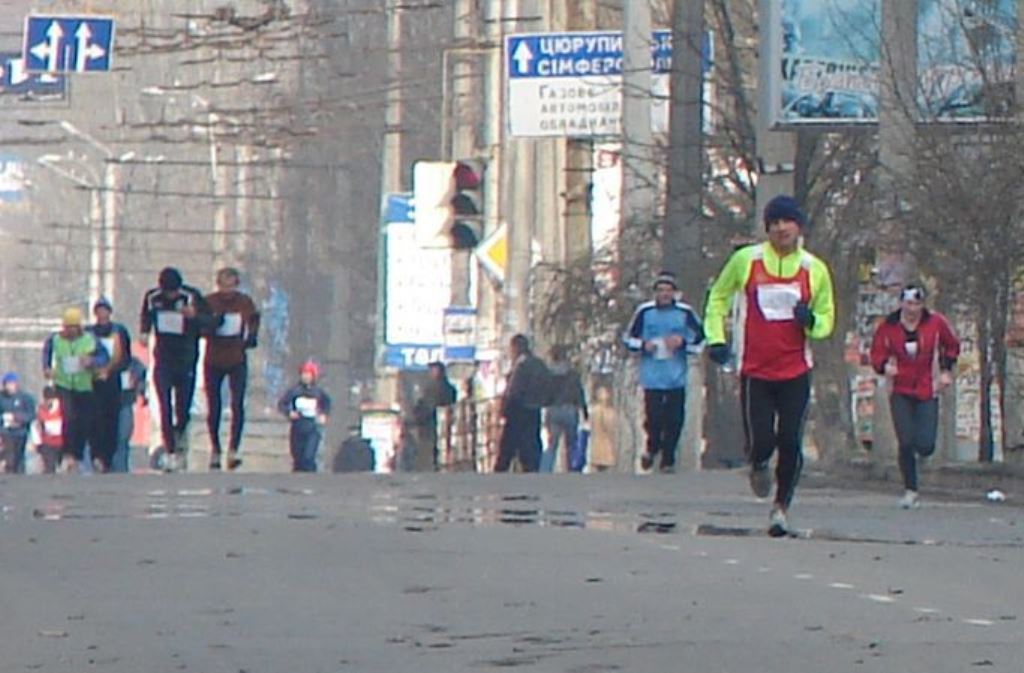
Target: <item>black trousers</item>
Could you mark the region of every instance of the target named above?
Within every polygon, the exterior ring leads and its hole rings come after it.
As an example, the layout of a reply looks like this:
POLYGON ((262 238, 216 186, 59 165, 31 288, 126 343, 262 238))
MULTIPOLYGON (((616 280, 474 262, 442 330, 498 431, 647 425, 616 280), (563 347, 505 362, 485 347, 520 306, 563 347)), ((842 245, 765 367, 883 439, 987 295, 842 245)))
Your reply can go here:
POLYGON ((494 472, 508 472, 513 458, 518 458, 523 472, 535 472, 539 470, 542 446, 540 434, 541 426, 541 409, 526 408, 518 405, 509 405, 504 409, 505 421, 499 445, 499 453, 494 468, 494 472))
POLYGON ((154 382, 160 407, 161 430, 164 447, 167 453, 172 454, 176 452, 176 440, 175 433, 182 433, 186 430, 190 417, 190 413, 195 391, 195 367, 181 365, 169 366, 158 362, 154 372, 154 382))
POLYGON ((685 413, 685 387, 666 390, 645 389, 644 393, 645 409, 645 428, 647 435, 647 453, 653 457, 661 453, 661 466, 666 467, 675 465, 677 447, 684 423, 685 413))
POLYGON ((95 412, 94 393, 90 391, 74 391, 58 387, 58 395, 61 401, 63 416, 63 456, 70 456, 79 461, 83 460, 86 444, 93 431, 95 412))
POLYGON ((211 449, 214 454, 221 454, 220 428, 223 405, 222 396, 223 381, 227 377, 231 402, 231 422, 229 442, 229 450, 234 452, 239 449, 245 418, 245 407, 244 403, 248 376, 247 361, 243 362, 233 367, 224 369, 207 364, 204 369, 208 409, 207 426, 211 443, 211 449))
POLYGON ((120 384, 119 375, 115 374, 106 380, 95 380, 94 385, 94 420, 89 440, 90 451, 93 459, 101 462, 104 470, 109 470, 117 445, 122 393, 120 384))
POLYGON ((918 491, 917 456, 930 456, 935 450, 938 419, 938 399, 921 400, 911 396, 895 393, 890 396, 890 407, 898 442, 898 461, 906 490, 918 491))
POLYGON ((746 453, 751 463, 759 466, 767 463, 775 451, 779 452, 776 470, 776 489, 775 502, 787 509, 792 500, 803 464, 802 439, 810 395, 810 374, 806 373, 796 378, 782 381, 771 381, 743 376, 741 383, 741 401, 746 442, 746 453))
POLYGON ((23 433, 13 433, 4 432, 0 434, 0 447, 2 447, 2 457, 5 461, 5 472, 11 474, 22 474, 25 470, 25 454, 27 439, 27 435, 23 433))

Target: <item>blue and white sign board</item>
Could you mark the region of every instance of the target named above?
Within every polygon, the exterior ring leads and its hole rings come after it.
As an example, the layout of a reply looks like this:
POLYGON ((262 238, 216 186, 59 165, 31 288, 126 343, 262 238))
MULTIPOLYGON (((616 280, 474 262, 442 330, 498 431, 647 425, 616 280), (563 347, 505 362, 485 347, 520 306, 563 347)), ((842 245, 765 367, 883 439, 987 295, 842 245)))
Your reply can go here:
POLYGON ((5 95, 19 96, 26 99, 43 100, 58 100, 65 98, 66 86, 66 79, 63 75, 46 73, 31 73, 26 70, 25 62, 21 54, 3 53, 0 57, 0 94, 5 95))
POLYGON ((26 70, 30 72, 70 72, 77 73, 110 71, 111 67, 114 36, 114 18, 99 16, 29 15, 26 19, 23 52, 26 70))
POLYGON ((0 204, 16 203, 22 201, 29 183, 25 163, 20 157, 5 153, 0 155, 0 204))
POLYGON ((451 272, 451 255, 449 249, 425 249, 416 243, 411 193, 392 193, 385 196, 383 211, 385 231, 384 364, 388 367, 407 370, 424 370, 430 362, 444 360, 444 314, 450 302, 451 272))
MULTIPOLYGON (((512 136, 537 137, 574 137, 617 136, 622 134, 623 34, 617 31, 604 32, 533 33, 508 35, 505 43, 509 130, 512 136)), ((672 58, 672 31, 660 30, 652 34, 651 51, 652 130, 656 133, 667 133, 669 117, 667 99, 672 58)), ((704 54, 705 68, 710 65, 710 41, 705 39, 704 54)))
POLYGON ((444 325, 443 330, 444 342, 444 361, 450 363, 473 363, 476 359, 476 338, 477 312, 475 308, 470 306, 449 306, 444 309, 444 325))

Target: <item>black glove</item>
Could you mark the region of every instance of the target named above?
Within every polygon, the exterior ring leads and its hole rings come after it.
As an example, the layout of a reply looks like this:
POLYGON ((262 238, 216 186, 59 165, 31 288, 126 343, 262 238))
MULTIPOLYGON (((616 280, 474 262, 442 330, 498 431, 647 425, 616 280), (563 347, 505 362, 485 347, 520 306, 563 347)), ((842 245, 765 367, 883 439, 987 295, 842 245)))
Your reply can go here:
POLYGON ((815 316, 810 310, 808 304, 805 302, 798 302, 794 307, 794 318, 798 324, 807 329, 812 329, 815 323, 815 316))
POLYGON ((708 357, 714 362, 719 365, 726 365, 729 361, 731 357, 730 349, 728 345, 723 343, 724 344, 716 344, 708 346, 708 357))
POLYGON ((245 349, 255 349, 258 345, 258 341, 256 336, 251 336, 246 339, 245 345, 245 349))

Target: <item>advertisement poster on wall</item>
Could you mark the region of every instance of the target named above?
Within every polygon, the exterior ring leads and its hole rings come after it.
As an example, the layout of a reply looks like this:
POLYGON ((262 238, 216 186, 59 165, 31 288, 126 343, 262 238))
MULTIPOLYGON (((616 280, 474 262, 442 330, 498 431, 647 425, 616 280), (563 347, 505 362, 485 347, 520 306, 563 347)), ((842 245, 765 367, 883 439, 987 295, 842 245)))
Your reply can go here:
POLYGON ((782 0, 774 43, 781 62, 774 84, 777 124, 826 124, 877 123, 878 108, 881 19, 879 0, 782 0))
POLYGON ((918 0, 918 102, 923 118, 944 121, 974 121, 1008 117, 1012 112, 1015 93, 1017 0, 918 0))

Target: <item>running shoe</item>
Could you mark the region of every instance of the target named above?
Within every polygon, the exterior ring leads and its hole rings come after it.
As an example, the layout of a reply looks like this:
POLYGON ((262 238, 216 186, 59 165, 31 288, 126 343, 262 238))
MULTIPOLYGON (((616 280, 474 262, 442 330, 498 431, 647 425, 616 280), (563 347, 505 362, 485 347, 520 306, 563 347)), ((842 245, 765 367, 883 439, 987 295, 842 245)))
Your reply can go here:
POLYGON ((899 501, 899 506, 903 509, 907 510, 912 509, 916 509, 920 507, 920 502, 918 492, 911 490, 906 490, 905 494, 899 501))
POLYGON ((652 469, 654 462, 654 457, 652 454, 645 452, 641 458, 641 466, 644 471, 649 471, 652 469))
POLYGON ((749 482, 752 492, 759 498, 765 498, 770 495, 772 486, 772 476, 767 462, 762 463, 752 463, 749 475, 749 482))
POLYGON ((783 537, 789 534, 787 518, 785 511, 780 505, 774 505, 771 511, 770 518, 770 525, 768 531, 769 536, 776 538, 783 537))

